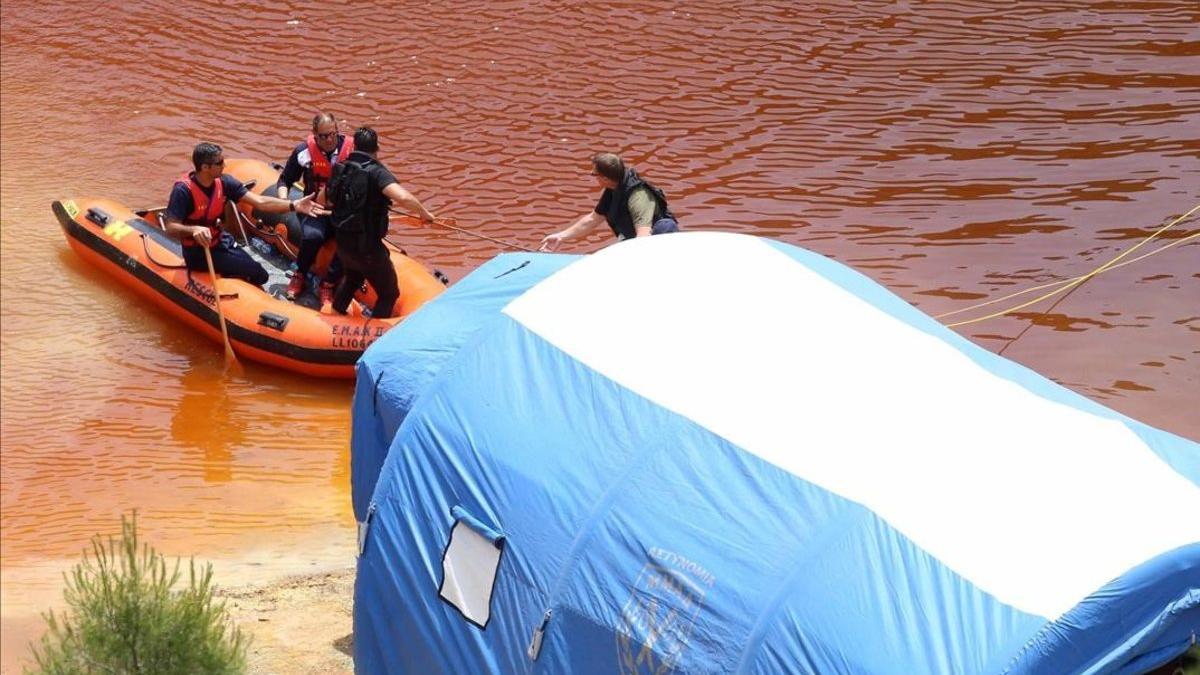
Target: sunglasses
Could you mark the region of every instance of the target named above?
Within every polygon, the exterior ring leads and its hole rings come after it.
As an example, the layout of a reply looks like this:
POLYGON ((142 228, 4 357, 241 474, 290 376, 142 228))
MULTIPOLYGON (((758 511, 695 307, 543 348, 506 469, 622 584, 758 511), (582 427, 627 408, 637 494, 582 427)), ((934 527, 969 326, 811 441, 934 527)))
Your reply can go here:
POLYGON ((317 138, 322 139, 331 139, 336 138, 337 134, 337 130, 333 132, 323 133, 319 133, 315 134, 317 138))
POLYGON ((224 159, 220 160, 221 161, 206 163, 210 166, 224 166, 225 162, 225 160, 224 159))

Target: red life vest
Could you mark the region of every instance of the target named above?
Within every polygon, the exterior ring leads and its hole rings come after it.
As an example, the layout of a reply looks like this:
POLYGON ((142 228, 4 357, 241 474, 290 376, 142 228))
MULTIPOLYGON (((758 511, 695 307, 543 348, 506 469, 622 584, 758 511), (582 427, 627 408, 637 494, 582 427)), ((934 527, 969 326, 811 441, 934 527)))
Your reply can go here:
MULTIPOLYGON (((310 194, 319 194, 332 175, 332 164, 317 144, 315 136, 311 134, 307 137, 306 142, 310 157, 309 176, 313 185, 306 185, 306 192, 310 194)), ((354 148, 353 138, 349 137, 343 137, 342 145, 333 163, 345 161, 354 148)))
MULTIPOLYGON (((193 172, 189 172, 182 175, 176 184, 183 183, 189 188, 194 206, 192 212, 183 220, 186 225, 204 225, 210 230, 211 238, 210 248, 215 248, 218 244, 221 231, 217 223, 218 219, 223 215, 226 202, 222 181, 219 176, 214 182, 213 192, 211 201, 196 181, 193 172)), ((183 237, 183 246, 197 246, 192 236, 183 237)))

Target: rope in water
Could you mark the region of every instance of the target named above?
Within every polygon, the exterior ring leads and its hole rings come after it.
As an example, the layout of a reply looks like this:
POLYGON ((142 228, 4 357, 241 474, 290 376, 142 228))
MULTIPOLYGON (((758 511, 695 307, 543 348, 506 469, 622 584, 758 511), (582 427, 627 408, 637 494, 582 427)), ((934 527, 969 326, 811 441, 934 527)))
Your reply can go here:
MULTIPOLYGON (((991 305, 1009 299, 1037 291, 1064 285, 1081 278, 1075 277, 1070 279, 1061 280, 1025 289, 967 307, 936 315, 935 318, 942 318, 991 305)), ((1112 266, 1103 271, 1106 272, 1134 263, 1159 253, 1175 246, 1200 237, 1200 231, 1173 241, 1154 250, 1112 266)))
POLYGON ((1200 208, 1199 204, 1190 210, 1157 230, 1135 245, 1088 273, 1069 279, 1033 287, 967 307, 936 315, 935 318, 942 318, 981 308, 1016 297, 1045 289, 1059 287, 1054 290, 1031 300, 1003 310, 980 317, 947 324, 950 328, 980 322, 1005 315, 1020 310, 1077 287, 1093 277, 1121 266, 1133 263, 1200 236, 1200 232, 1194 233, 1137 257, 1123 262, 1118 262, 1167 230, 1188 218, 1200 208))

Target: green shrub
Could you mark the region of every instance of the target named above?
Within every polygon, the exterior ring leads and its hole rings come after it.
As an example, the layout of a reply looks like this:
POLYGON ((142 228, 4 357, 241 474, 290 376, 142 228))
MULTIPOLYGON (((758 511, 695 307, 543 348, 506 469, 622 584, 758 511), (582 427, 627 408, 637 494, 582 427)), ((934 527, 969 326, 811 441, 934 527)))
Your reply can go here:
POLYGON ((212 597, 212 568, 207 563, 199 572, 194 560, 189 561, 187 588, 173 589, 181 576, 178 558, 170 570, 164 557, 147 544, 139 545, 135 514, 130 520, 122 516, 122 537, 118 540, 110 536, 106 546, 99 535, 92 539, 91 556, 85 551, 82 559, 65 578, 64 598, 70 610, 59 617, 51 611, 43 615, 49 627, 39 646, 32 646, 38 674, 154 674, 239 673, 245 670, 245 639, 228 617, 223 603, 212 597))
POLYGON ((1200 645, 1194 644, 1180 657, 1178 670, 1175 672, 1181 675, 1200 675, 1200 645))

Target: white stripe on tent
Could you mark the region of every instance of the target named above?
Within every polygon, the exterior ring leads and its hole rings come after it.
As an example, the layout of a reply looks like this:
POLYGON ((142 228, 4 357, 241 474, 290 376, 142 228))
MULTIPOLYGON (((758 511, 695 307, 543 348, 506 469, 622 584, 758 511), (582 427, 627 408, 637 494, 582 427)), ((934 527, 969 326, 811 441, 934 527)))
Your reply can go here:
POLYGON ((1200 539, 1200 519, 1182 515, 1200 513, 1200 489, 1172 470, 1123 424, 1047 400, 987 371, 951 345, 881 311, 756 238, 722 233, 685 233, 624 242, 571 265, 512 301, 506 314, 585 365, 787 471, 870 508, 950 568, 1002 602, 1054 620, 1099 587, 1152 556, 1200 539))

